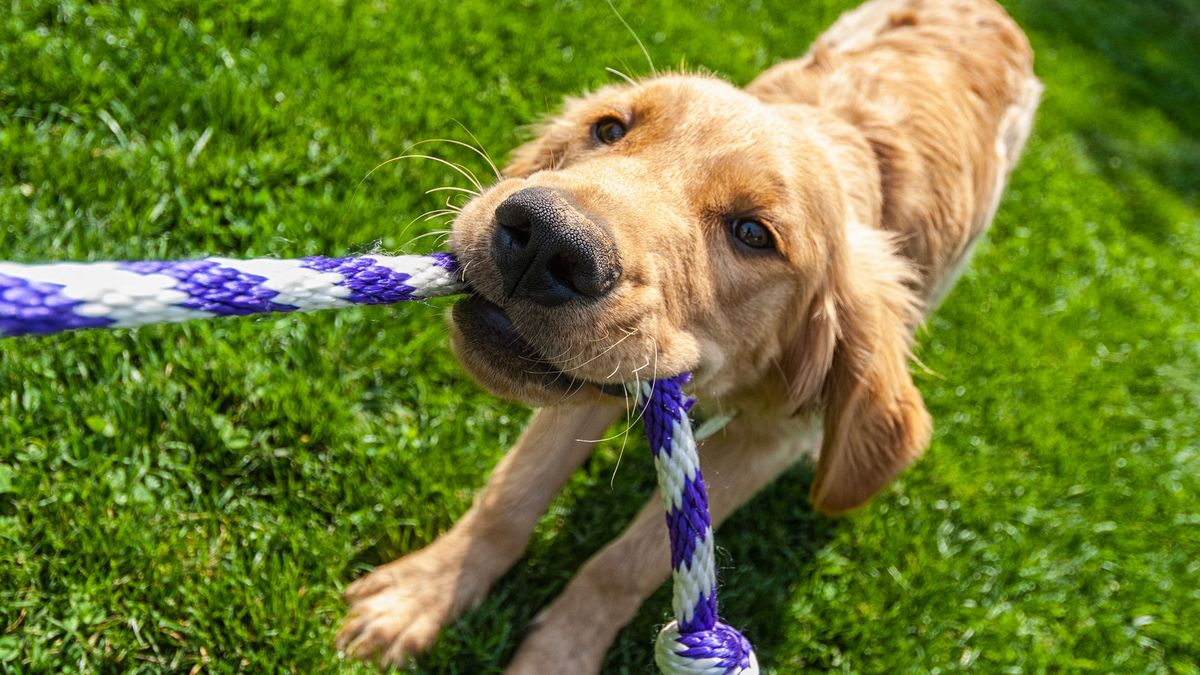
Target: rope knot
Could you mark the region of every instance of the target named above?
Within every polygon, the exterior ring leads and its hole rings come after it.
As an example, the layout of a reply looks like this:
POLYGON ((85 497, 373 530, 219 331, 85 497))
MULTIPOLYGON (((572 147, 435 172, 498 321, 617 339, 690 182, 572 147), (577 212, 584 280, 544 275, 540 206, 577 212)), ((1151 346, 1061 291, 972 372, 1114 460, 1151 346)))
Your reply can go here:
POLYGON ((759 669, 756 656, 749 641, 735 629, 721 622, 716 622, 712 628, 683 633, 679 631, 678 622, 672 621, 661 630, 657 638, 655 648, 655 661, 660 671, 668 675, 758 675, 759 669))

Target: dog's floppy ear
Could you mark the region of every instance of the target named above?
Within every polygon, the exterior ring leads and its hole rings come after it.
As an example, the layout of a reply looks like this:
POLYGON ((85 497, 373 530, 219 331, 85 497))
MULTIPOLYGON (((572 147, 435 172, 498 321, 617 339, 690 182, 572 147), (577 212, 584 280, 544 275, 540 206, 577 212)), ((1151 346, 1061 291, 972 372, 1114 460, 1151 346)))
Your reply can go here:
POLYGON ((841 513, 865 504, 925 449, 931 435, 931 423, 922 398, 909 373, 908 362, 911 330, 920 318, 919 303, 910 286, 913 272, 895 252, 893 243, 885 233, 854 224, 849 228, 843 264, 833 265, 830 289, 815 301, 807 329, 810 372, 793 380, 793 394, 811 393, 819 365, 811 366, 813 357, 827 365, 820 398, 824 405, 824 437, 810 499, 817 510, 829 514, 841 513))

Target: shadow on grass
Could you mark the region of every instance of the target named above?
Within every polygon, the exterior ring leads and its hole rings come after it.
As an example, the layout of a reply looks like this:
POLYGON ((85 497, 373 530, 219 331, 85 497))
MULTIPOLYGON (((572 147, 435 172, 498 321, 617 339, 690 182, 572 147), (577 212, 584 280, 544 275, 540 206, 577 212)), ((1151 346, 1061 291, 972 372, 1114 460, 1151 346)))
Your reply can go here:
MULTIPOLYGON (((419 673, 499 673, 512 657, 534 616, 561 592, 577 569, 598 549, 620 533, 653 488, 653 466, 646 460, 621 469, 627 479, 615 482, 611 490, 595 487, 557 502, 550 512, 556 535, 536 541, 524 559, 500 581, 481 605, 445 631, 432 651, 416 666, 419 673)), ((787 473, 734 515, 717 534, 717 554, 722 618, 742 631, 752 641, 761 661, 768 662, 794 629, 784 617, 796 584, 807 575, 819 550, 828 542, 837 524, 813 512, 806 501, 813 474, 811 465, 800 465, 787 473)), ((670 584, 665 584, 645 604, 632 623, 622 631, 610 649, 602 673, 640 673, 653 671, 653 644, 659 628, 669 619, 671 600, 670 584)))

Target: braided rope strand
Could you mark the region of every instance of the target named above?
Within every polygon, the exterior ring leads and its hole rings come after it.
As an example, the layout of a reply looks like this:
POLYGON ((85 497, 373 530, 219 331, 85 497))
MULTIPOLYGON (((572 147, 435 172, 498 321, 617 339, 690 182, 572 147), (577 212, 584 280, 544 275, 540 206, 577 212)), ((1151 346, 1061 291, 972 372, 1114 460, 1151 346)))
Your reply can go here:
POLYGON ((759 671, 756 657, 749 642, 736 630, 718 620, 713 534, 706 493, 688 413, 694 401, 681 390, 691 376, 686 374, 642 384, 639 394, 645 408, 644 425, 654 459, 665 509, 672 557, 673 605, 675 619, 662 629, 656 641, 655 660, 660 670, 667 675, 756 675, 759 671))
MULTIPOLYGON (((443 253, 428 255, 238 260, 215 257, 189 261, 73 263, 30 265, 0 262, 0 337, 53 333, 82 328, 126 327, 203 318, 273 312, 297 312, 358 305, 388 304, 460 293, 465 291, 454 256, 443 253)), ((682 391, 690 376, 686 374, 645 383, 637 394, 645 407, 644 426, 652 451, 665 508, 672 558, 674 620, 662 629, 655 644, 655 660, 660 670, 669 675, 758 675, 758 664, 750 644, 740 633, 718 620, 713 534, 704 484, 688 413, 694 401, 682 391)))
POLYGON ((124 327, 254 313, 308 311, 357 305, 389 304, 462 292, 455 259, 447 253, 427 255, 375 256, 332 258, 319 256, 297 259, 266 258, 242 260, 214 257, 190 261, 67 263, 32 265, 0 262, 0 337, 52 333, 81 328, 124 327))

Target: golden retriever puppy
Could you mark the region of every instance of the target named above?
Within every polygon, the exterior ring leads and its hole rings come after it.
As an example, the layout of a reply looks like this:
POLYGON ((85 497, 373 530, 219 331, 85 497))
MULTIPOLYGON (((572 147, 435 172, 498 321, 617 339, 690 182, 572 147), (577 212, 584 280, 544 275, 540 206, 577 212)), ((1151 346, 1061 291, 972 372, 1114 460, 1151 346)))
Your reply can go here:
MULTIPOLYGON (((992 217, 1031 126, 1041 89, 1025 35, 994 0, 873 0, 840 18, 803 58, 775 65, 743 89, 713 77, 669 73, 569 100, 530 143, 516 150, 500 182, 469 203, 455 222, 451 242, 473 294, 453 307, 453 347, 465 367, 485 388, 542 407, 465 516, 430 546, 382 567, 348 587, 350 610, 337 644, 355 656, 399 664, 428 646, 442 627, 476 603, 521 556, 534 525, 553 497, 624 408, 623 383, 689 371, 702 409, 738 412, 736 418, 700 448, 716 524, 805 454, 818 461, 810 500, 819 511, 838 514, 864 504, 922 452, 930 437, 931 421, 907 368, 913 329, 948 289, 992 217)), ((595 673, 608 644, 669 573, 668 544, 659 497, 654 496, 622 534, 596 554, 538 619, 508 668, 511 673, 595 673)))

